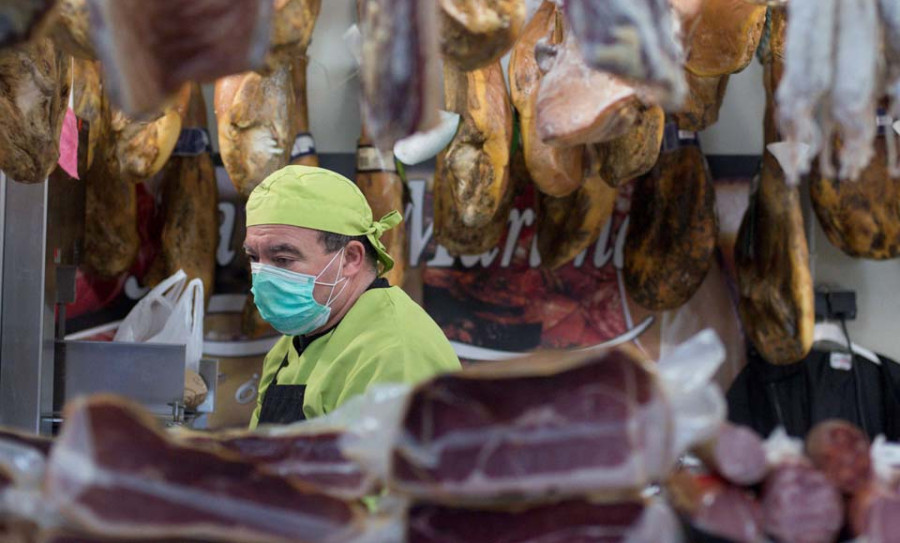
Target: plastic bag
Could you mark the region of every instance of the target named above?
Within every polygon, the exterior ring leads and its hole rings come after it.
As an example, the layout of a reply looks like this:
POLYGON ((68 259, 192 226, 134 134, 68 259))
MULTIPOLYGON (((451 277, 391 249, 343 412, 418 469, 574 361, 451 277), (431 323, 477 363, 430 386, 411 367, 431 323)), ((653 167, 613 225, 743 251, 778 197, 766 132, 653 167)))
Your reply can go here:
POLYGON ((187 276, 183 269, 179 271, 156 286, 142 298, 128 314, 117 330, 114 341, 172 344, 184 344, 186 348, 186 369, 199 373, 199 361, 202 356, 203 342, 204 296, 203 282, 199 279, 188 280, 187 276))

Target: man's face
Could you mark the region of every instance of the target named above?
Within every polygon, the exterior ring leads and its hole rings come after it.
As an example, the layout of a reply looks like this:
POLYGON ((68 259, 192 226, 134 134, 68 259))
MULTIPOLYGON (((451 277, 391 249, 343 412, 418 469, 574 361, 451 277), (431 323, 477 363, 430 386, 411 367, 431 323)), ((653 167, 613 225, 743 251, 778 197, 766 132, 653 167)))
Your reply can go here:
MULTIPOLYGON (((319 281, 333 284, 339 277, 340 265, 339 256, 327 270, 323 271, 337 253, 328 254, 319 239, 319 231, 309 229, 284 225, 259 225, 248 227, 243 248, 251 261, 285 269, 293 272, 316 276, 322 273, 319 281)), ((321 303, 325 303, 331 291, 331 287, 317 284, 314 290, 314 298, 321 303)))

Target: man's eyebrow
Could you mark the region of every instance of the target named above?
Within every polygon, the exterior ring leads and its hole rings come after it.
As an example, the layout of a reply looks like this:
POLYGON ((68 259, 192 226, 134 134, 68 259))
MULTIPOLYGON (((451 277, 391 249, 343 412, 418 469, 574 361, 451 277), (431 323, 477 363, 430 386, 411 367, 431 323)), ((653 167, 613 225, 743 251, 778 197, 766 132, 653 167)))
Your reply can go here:
POLYGON ((268 253, 272 254, 279 253, 287 254, 298 257, 302 258, 304 255, 299 249, 292 245, 288 244, 280 244, 272 246, 268 249, 268 253))

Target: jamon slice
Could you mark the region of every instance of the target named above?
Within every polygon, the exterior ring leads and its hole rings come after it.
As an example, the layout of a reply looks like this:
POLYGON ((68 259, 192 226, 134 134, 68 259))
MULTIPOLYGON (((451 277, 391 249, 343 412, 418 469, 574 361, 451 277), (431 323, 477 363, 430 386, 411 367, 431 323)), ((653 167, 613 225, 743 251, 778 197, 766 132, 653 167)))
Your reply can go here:
POLYGON ((439 0, 440 14, 441 53, 445 60, 461 70, 468 71, 483 68, 499 60, 515 43, 524 26, 526 14, 526 4, 524 0, 439 0))
POLYGON ((57 0, 56 14, 47 30, 48 36, 52 38, 57 47, 66 53, 82 60, 97 60, 97 55, 91 36, 90 17, 87 0, 57 0))
POLYGON ((549 495, 577 495, 589 492, 601 494, 608 499, 630 494, 663 474, 670 466, 674 448, 672 429, 673 416, 651 370, 634 351, 622 349, 605 352, 536 355, 514 361, 481 365, 432 379, 416 388, 405 410, 401 430, 393 450, 389 483, 394 489, 420 499, 436 500, 442 503, 488 503, 513 498, 545 498, 549 495))
POLYGON ((774 468, 765 483, 762 498, 765 530, 780 542, 789 543, 829 543, 834 541, 843 524, 844 516, 844 509, 840 494, 822 473, 803 462, 789 462, 774 468))
POLYGON ((490 510, 478 510, 446 507, 432 504, 419 504, 411 507, 407 515, 406 543, 615 543, 638 542, 671 543, 682 540, 677 521, 668 509, 658 504, 648 506, 638 501, 609 504, 600 504, 585 500, 570 500, 548 505, 490 510))
POLYGON ((55 4, 55 0, 15 0, 17 1, 4 3, 3 8, 0 12, 0 47, 6 47, 24 42, 37 33, 42 25, 47 22, 49 15, 55 4))
MULTIPOLYGON (((605 141, 622 135, 634 124, 641 105, 634 87, 609 74, 590 69, 585 65, 574 34, 568 32, 562 45, 548 50, 549 45, 538 44, 540 55, 555 56, 552 65, 541 81, 537 102, 538 135, 545 144, 562 147, 570 147, 581 144, 605 141)), ((539 63, 550 62, 540 59, 539 63)))
POLYGON ((831 243, 848 255, 859 258, 888 259, 900 256, 900 208, 895 204, 900 198, 900 177, 890 175, 888 163, 888 139, 883 134, 875 140, 875 156, 855 182, 825 177, 814 167, 809 184, 811 200, 819 222, 831 243))
POLYGON ((253 71, 217 80, 215 90, 215 109, 217 117, 221 157, 232 182, 241 196, 248 197, 252 190, 269 175, 288 164, 294 139, 292 120, 295 107, 291 65, 285 63, 265 77, 253 71))
POLYGON ((191 84, 187 90, 187 100, 181 105, 184 109, 175 112, 179 119, 184 118, 183 126, 172 156, 160 174, 160 184, 161 214, 163 218, 162 247, 146 284, 153 285, 180 270, 185 270, 189 279, 200 278, 203 282, 205 297, 207 302, 214 291, 216 261, 215 257, 219 232, 218 192, 207 126, 206 105, 199 85, 191 84))
POLYGON ((686 71, 686 76, 690 91, 684 104, 673 117, 682 130, 701 131, 711 126, 717 122, 729 80, 728 76, 701 77, 686 71))
POLYGON ((555 269, 569 262, 594 242, 612 215, 618 191, 608 185, 601 176, 595 174, 588 177, 583 186, 571 195, 560 198, 538 194, 537 244, 541 260, 541 265, 549 269, 555 269))
POLYGON ((509 63, 510 94, 518 114, 521 137, 525 160, 531 178, 542 193, 558 198, 572 194, 585 180, 583 164, 584 147, 579 145, 567 148, 550 146, 544 143, 538 135, 537 100, 543 75, 535 58, 535 46, 540 39, 547 39, 550 44, 556 44, 562 39, 561 26, 556 22, 561 16, 555 3, 548 0, 543 2, 526 27, 512 51, 509 63))
POLYGON ((742 221, 735 245, 735 253, 740 301, 739 308, 745 331, 760 354, 772 364, 792 364, 803 359, 812 347, 815 320, 813 285, 809 267, 809 255, 798 191, 796 187, 788 187, 776 160, 770 153, 765 152, 757 189, 751 197, 750 205, 742 221))
POLYGON ((656 165, 650 173, 638 179, 634 187, 625 248, 624 277, 627 290, 632 299, 641 306, 653 310, 668 310, 677 308, 687 302, 701 285, 712 263, 718 236, 714 186, 704 156, 694 133, 679 134, 675 124, 670 124, 667 129, 673 142, 665 146, 656 165))
POLYGON ((171 441, 158 430, 154 419, 123 400, 107 396, 73 401, 64 412, 65 426, 51 457, 45 482, 47 494, 71 525, 85 531, 123 539, 156 538, 207 538, 220 541, 291 542, 338 542, 350 540, 360 529, 360 510, 355 506, 299 486, 283 478, 262 472, 250 463, 228 454, 221 454, 171 441))
MULTIPOLYGON (((357 167, 355 181, 372 209, 373 216, 380 218, 395 210, 401 213, 405 213, 405 188, 404 181, 396 167, 392 153, 379 151, 368 138, 364 127, 357 149, 357 167)), ((384 276, 391 285, 403 286, 408 257, 408 244, 405 224, 401 223, 383 234, 381 240, 394 261, 394 267, 384 276)))
POLYGON ((667 0, 566 0, 564 7, 568 22, 581 47, 584 61, 592 68, 623 77, 654 90, 657 102, 668 108, 677 108, 683 101, 686 89, 682 67, 684 53, 676 32, 678 23, 667 0))
POLYGON ((340 445, 343 434, 340 430, 317 429, 309 431, 299 428, 262 432, 235 431, 210 434, 197 432, 176 434, 179 440, 200 447, 216 451, 226 451, 238 455, 241 459, 254 464, 267 473, 292 480, 332 496, 350 500, 361 498, 373 492, 377 481, 357 463, 348 458, 341 452, 340 445))
POLYGON ((184 83, 191 81, 206 82, 228 75, 261 67, 268 47, 272 9, 272 0, 195 0, 187 4, 180 0, 88 0, 95 43, 106 70, 108 86, 107 90, 115 105, 129 115, 140 116, 157 110, 166 98, 180 89, 184 83))
POLYGON ((796 185, 800 177, 808 173, 811 160, 822 149, 826 138, 819 125, 819 108, 829 93, 834 79, 835 32, 838 15, 838 0, 792 0, 788 5, 790 25, 787 25, 785 47, 785 70, 777 89, 777 126, 787 142, 793 144, 789 158, 783 166, 789 183, 796 185), (810 147, 807 153, 800 144, 810 147))
POLYGON ((427 131, 437 125, 441 81, 437 23, 437 2, 421 2, 417 0, 361 0, 360 28, 362 36, 361 86, 363 119, 370 135, 380 149, 390 149, 395 142, 414 133, 427 131))
POLYGON ((696 76, 705 77, 719 77, 742 71, 752 60, 761 39, 766 20, 766 6, 747 3, 743 0, 705 0, 688 44, 688 52, 686 68, 696 76))
POLYGON ((485 68, 463 73, 449 66, 445 67, 445 98, 448 110, 461 114, 461 122, 457 132, 446 151, 441 162, 441 177, 447 180, 458 216, 464 225, 474 228, 484 226, 490 222, 501 206, 510 187, 509 170, 513 118, 501 64, 497 62, 485 68))
POLYGON ((618 187, 631 180, 648 173, 658 161, 665 127, 665 112, 658 106, 642 107, 636 122, 624 135, 608 141, 589 146, 589 153, 595 154, 594 162, 597 166, 600 177, 612 187, 618 187))
POLYGON ((672 476, 666 485, 671 502, 676 510, 688 519, 690 526, 704 534, 737 543, 757 543, 763 540, 763 521, 762 508, 748 491, 732 486, 714 477, 697 475, 682 471, 672 476))
POLYGON ((116 152, 122 175, 135 182, 140 182, 150 178, 160 171, 169 159, 174 149, 182 127, 182 118, 176 108, 176 104, 171 104, 157 118, 145 121, 135 120, 117 109, 112 112, 111 126, 116 146, 116 152))
POLYGON ((0 50, 0 168, 13 180, 25 183, 42 183, 55 168, 59 157, 59 141, 71 83, 70 60, 59 51, 49 39, 40 39, 34 42, 0 50))

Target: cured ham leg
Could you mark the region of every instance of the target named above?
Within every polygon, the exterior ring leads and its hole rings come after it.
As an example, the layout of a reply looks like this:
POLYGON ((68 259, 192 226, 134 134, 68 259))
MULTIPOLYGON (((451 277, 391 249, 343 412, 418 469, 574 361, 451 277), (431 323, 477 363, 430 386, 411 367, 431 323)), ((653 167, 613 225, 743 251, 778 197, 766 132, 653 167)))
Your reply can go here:
POLYGON ((169 159, 177 143, 182 126, 182 117, 176 109, 176 105, 172 104, 156 119, 148 121, 141 121, 130 118, 119 110, 113 110, 111 126, 116 144, 116 152, 122 175, 135 182, 140 182, 150 178, 160 171, 169 159))
POLYGON ((550 1, 544 1, 527 26, 513 49, 509 64, 510 93, 518 115, 524 157, 531 178, 541 192, 552 197, 561 198, 573 193, 581 186, 585 178, 583 160, 584 146, 580 145, 567 148, 550 146, 542 141, 538 134, 537 100, 543 75, 535 58, 535 47, 539 40, 544 39, 555 45, 562 39, 560 17, 556 4, 550 1))
POLYGON ((486 67, 500 59, 515 43, 525 24, 526 10, 526 0, 439 0, 440 14, 441 53, 444 59, 463 71, 469 71, 486 67))
POLYGON ((729 76, 700 77, 687 71, 686 76, 690 92, 684 104, 673 117, 681 129, 693 131, 702 131, 718 122, 719 113, 728 87, 729 76))
POLYGON ((39 183, 44 181, 55 168, 59 157, 59 141, 71 84, 70 59, 64 56, 49 39, 41 39, 31 43, 0 50, 0 141, 0 168, 13 180, 25 183, 39 183))
POLYGON ((617 187, 650 171, 658 161, 665 128, 665 113, 659 106, 641 107, 634 125, 623 135, 608 141, 590 145, 588 151, 594 155, 600 177, 612 187, 617 187))
POLYGON ((47 30, 47 34, 62 51, 81 60, 97 60, 97 55, 91 36, 90 17, 87 0, 56 0, 56 14, 47 30))
POLYGON ((700 13, 689 40, 686 68, 696 76, 705 77, 719 77, 742 71, 752 60, 761 39, 766 19, 766 6, 748 3, 744 0, 704 0, 700 13))
POLYGON ((216 263, 215 254, 218 243, 219 214, 218 209, 218 193, 209 137, 207 130, 206 105, 199 85, 191 84, 189 91, 189 98, 183 111, 184 125, 172 156, 160 175, 160 198, 162 203, 161 212, 164 219, 161 251, 153 268, 162 272, 155 278, 157 282, 181 270, 185 271, 189 279, 200 278, 203 282, 205 297, 207 302, 214 291, 214 285, 216 263))

